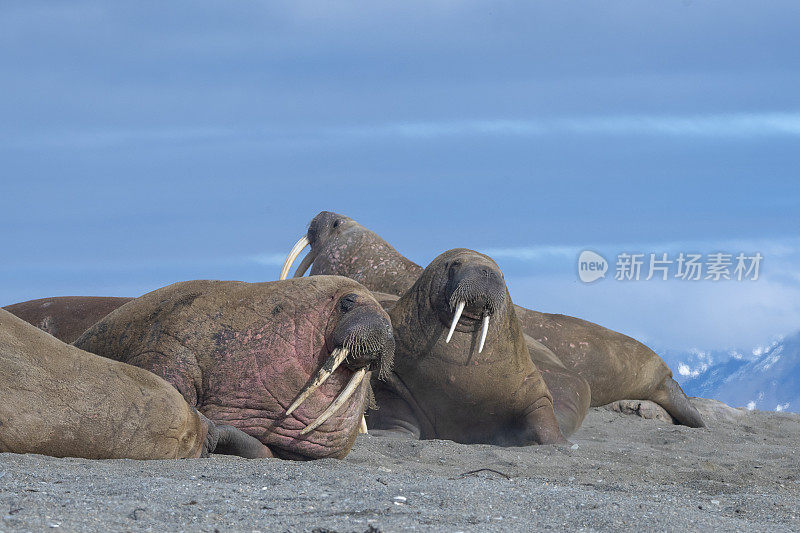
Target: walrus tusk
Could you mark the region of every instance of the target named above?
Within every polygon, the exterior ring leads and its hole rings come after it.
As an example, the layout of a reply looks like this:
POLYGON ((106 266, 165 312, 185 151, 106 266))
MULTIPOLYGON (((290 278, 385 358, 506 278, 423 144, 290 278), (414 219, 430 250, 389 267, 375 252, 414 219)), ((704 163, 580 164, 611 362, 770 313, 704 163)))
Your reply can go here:
POLYGON ((465 301, 462 300, 458 302, 453 320, 448 334, 446 338, 446 343, 449 343, 455 330, 455 328, 465 307, 465 301))
POLYGON ((298 407, 302 404, 305 399, 328 379, 328 378, 348 356, 349 352, 348 348, 336 348, 331 355, 325 362, 309 385, 306 385, 297 398, 286 411, 286 416, 289 416, 298 407))
POLYGON ((302 277, 311 265, 316 257, 314 253, 310 251, 304 258, 301 263, 298 267, 293 276, 295 278, 302 277))
POLYGON ((361 421, 359 428, 359 434, 368 434, 368 429, 365 417, 362 414, 361 421))
POLYGON ((298 240, 289 253, 282 267, 279 280, 285 280, 292 265, 304 248, 310 244, 306 234, 298 240))
POLYGON ((488 330, 489 324, 490 315, 486 314, 483 318, 483 322, 482 326, 480 339, 478 353, 481 353, 484 347, 485 342, 488 330))
POLYGON ((323 423, 335 413, 352 395, 365 377, 366 373, 366 368, 362 368, 355 372, 346 386, 333 402, 329 406, 319 417, 301 431, 300 434, 303 435, 313 430, 323 423))

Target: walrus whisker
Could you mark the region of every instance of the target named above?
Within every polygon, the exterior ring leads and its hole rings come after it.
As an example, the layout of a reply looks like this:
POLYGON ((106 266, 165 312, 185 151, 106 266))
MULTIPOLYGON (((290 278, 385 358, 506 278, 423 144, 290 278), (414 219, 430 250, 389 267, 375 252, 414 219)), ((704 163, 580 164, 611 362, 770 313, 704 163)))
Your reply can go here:
POLYGON ((355 372, 346 386, 338 396, 320 416, 310 424, 303 429, 300 433, 302 435, 306 434, 318 427, 339 410, 344 403, 349 399, 363 380, 366 374, 366 368, 362 368, 355 372))
POLYGON ((307 235, 304 235, 297 241, 289 253, 282 267, 279 280, 283 280, 287 279, 288 273, 292 265, 304 248, 310 244, 307 235))
POLYGON ((483 320, 479 345, 478 353, 481 353, 484 347, 485 342, 488 331, 489 325, 490 315, 488 314, 483 315, 483 320))
POLYGON ((465 307, 466 303, 464 300, 458 302, 452 323, 448 334, 446 338, 446 343, 449 343, 455 330, 457 324, 465 307))
POLYGON ((302 404, 308 396, 321 386, 346 358, 350 352, 345 348, 336 348, 320 369, 311 382, 305 386, 297 398, 286 411, 286 416, 288 416, 302 404))

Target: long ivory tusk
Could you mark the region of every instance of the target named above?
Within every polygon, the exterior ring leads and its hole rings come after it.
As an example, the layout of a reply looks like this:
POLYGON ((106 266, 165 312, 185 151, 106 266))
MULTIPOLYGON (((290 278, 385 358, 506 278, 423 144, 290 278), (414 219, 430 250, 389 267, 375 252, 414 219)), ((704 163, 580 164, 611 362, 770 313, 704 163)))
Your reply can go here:
POLYGON ((335 413, 339 410, 339 409, 352 395, 365 377, 366 373, 366 368, 362 368, 355 372, 344 389, 322 414, 315 420, 301 431, 300 434, 303 435, 313 430, 323 423, 335 413))
POLYGON ((310 244, 306 234, 298 240, 289 253, 282 267, 279 280, 285 280, 292 265, 296 259, 305 247, 310 244))
POLYGON ((486 314, 483 318, 479 347, 478 353, 481 353, 484 347, 485 342, 487 335, 489 324, 490 315, 486 314))
POLYGON ((446 343, 449 343, 455 330, 456 326, 465 307, 465 301, 462 300, 458 302, 452 323, 448 334, 446 338, 446 343))
POLYGON ((316 256, 313 252, 309 251, 309 252, 304 258, 301 263, 298 267, 293 276, 295 278, 302 277, 311 265, 316 257, 316 256))
POLYGON ((286 416, 289 416, 298 407, 302 404, 304 400, 328 379, 328 378, 346 358, 349 353, 348 349, 344 348, 336 348, 331 355, 325 362, 313 379, 310 383, 306 385, 297 398, 286 411, 286 416))
POLYGON ((366 421, 364 416, 361 417, 361 422, 359 428, 359 434, 368 434, 368 429, 366 421))

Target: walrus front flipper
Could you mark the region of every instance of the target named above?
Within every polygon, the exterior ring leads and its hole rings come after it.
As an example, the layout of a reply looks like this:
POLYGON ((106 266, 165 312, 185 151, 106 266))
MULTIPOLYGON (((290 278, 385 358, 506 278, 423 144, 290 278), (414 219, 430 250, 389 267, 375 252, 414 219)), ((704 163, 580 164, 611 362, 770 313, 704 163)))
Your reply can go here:
POLYGON ((406 389, 401 381, 390 374, 388 378, 389 384, 373 377, 372 386, 375 402, 379 407, 373 410, 369 410, 366 415, 367 423, 370 434, 380 436, 388 434, 408 436, 414 439, 420 439, 422 435, 421 425, 411 405, 403 397, 402 391, 398 391, 390 385, 395 385, 401 389, 406 389))
POLYGON ((268 447, 255 438, 232 426, 226 425, 215 425, 218 438, 214 449, 207 450, 211 453, 230 455, 234 455, 249 459, 266 458, 270 458, 275 457, 268 447))
POLYGON ((694 406, 692 406, 688 398, 677 382, 670 377, 667 377, 659 388, 650 399, 663 406, 678 423, 691 427, 697 428, 706 426, 700 414, 694 406))
POLYGON ((504 445, 532 445, 536 444, 540 445, 553 444, 559 445, 566 444, 570 444, 561 432, 555 415, 553 405, 550 398, 542 397, 534 403, 521 420, 522 426, 518 436, 523 439, 519 442, 513 442, 513 439, 507 443, 497 442, 497 444, 504 445))
POLYGON ((569 437, 579 428, 587 413, 590 406, 591 396, 590 388, 587 382, 579 376, 560 367, 555 367, 545 362, 534 361, 538 368, 553 398, 553 408, 558 425, 564 437, 569 437))

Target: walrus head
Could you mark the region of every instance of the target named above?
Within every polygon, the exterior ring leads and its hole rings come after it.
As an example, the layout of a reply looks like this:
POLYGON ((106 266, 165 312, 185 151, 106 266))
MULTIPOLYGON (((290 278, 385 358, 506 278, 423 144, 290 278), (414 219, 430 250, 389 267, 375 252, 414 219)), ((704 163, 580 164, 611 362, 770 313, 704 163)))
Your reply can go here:
POLYGON ((487 256, 467 249, 453 249, 441 255, 432 263, 434 276, 430 283, 430 295, 432 308, 436 310, 439 318, 450 328, 445 342, 449 343, 455 331, 466 332, 476 331, 479 325, 481 330, 478 353, 483 351, 492 316, 503 313, 505 309, 507 291, 502 273, 493 260, 487 256))
POLYGON ((347 241, 347 234, 367 230, 348 217, 327 211, 322 211, 311 220, 307 232, 295 244, 287 257, 281 270, 280 279, 286 279, 290 269, 295 260, 306 247, 310 245, 310 251, 298 267, 293 277, 302 277, 320 254, 325 255, 326 251, 333 249, 342 249, 343 241, 347 241))
POLYGON ((280 279, 286 279, 293 263, 306 247, 310 245, 310 251, 302 261, 295 272, 294 277, 302 276, 310 269, 310 275, 341 275, 355 280, 371 290, 391 293, 399 296, 405 292, 422 272, 421 268, 401 255, 390 245, 378 235, 350 218, 333 212, 323 211, 313 218, 309 225, 307 233, 300 238, 289 253, 281 270, 280 279))
POLYGON ((377 371, 380 378, 386 376, 391 369, 394 355, 394 341, 391 325, 385 314, 372 298, 354 292, 345 294, 338 299, 326 333, 325 345, 330 354, 311 380, 305 385, 286 412, 286 416, 290 415, 343 364, 353 373, 345 387, 326 409, 299 433, 303 435, 315 429, 333 415, 346 403, 362 382, 367 371, 377 371))

